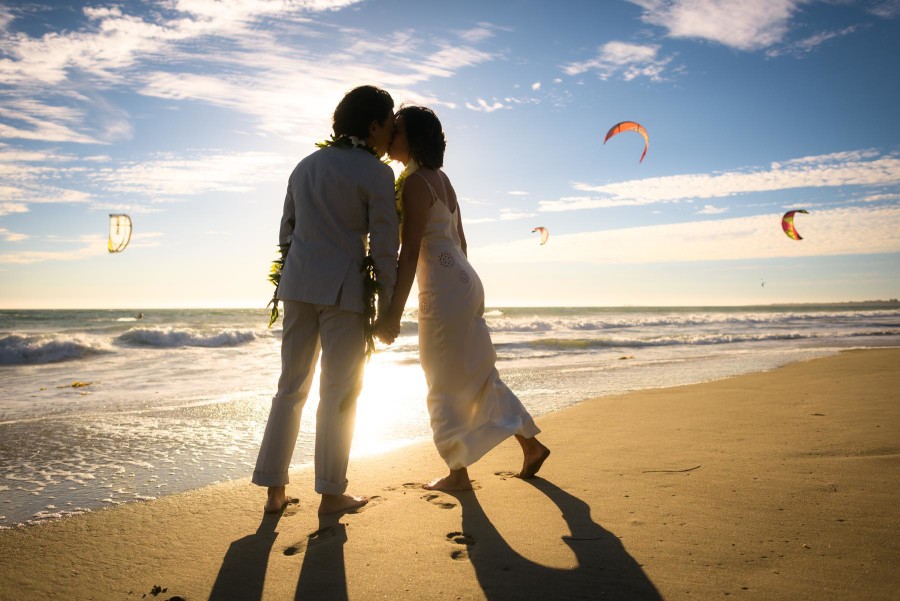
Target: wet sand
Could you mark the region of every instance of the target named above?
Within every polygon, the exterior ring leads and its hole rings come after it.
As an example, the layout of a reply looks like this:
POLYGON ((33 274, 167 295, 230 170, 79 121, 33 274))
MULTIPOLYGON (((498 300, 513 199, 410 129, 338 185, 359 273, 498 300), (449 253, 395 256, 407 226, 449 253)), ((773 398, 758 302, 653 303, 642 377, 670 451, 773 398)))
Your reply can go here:
POLYGON ((477 490, 466 493, 435 493, 418 488, 445 469, 430 443, 350 462, 351 492, 373 496, 369 505, 357 513, 319 520, 308 468, 295 473, 288 491, 302 499, 279 516, 262 515, 263 491, 243 480, 24 528, 0 531, 0 599, 317 599, 872 599, 895 599, 900 579, 900 349, 854 351, 716 382, 599 398, 539 419, 542 440, 553 452, 536 479, 525 481, 510 477, 522 463, 518 445, 510 439, 470 469, 477 490))

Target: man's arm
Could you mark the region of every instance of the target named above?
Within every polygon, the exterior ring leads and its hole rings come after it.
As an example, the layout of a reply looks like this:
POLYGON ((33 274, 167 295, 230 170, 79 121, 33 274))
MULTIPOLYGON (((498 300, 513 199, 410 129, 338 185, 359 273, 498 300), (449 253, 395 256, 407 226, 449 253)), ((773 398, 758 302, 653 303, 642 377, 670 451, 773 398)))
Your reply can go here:
POLYGON ((375 264, 377 280, 381 288, 378 300, 378 313, 380 314, 389 308, 396 282, 397 268, 397 255, 399 244, 399 228, 394 193, 393 175, 389 169, 382 169, 378 175, 376 184, 373 189, 368 208, 370 243, 370 253, 375 264))
POLYGON ((279 235, 279 245, 289 244, 294 230, 296 221, 295 216, 295 208, 290 178, 289 179, 280 226, 279 235))

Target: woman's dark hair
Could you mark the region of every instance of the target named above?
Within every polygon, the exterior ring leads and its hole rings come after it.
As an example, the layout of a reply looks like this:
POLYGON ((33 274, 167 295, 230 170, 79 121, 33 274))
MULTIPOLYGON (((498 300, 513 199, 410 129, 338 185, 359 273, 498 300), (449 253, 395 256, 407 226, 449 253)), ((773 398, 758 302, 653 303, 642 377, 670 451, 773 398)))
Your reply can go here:
POLYGON ((379 88, 367 85, 358 87, 347 93, 335 109, 333 116, 333 132, 336 137, 347 136, 354 136, 365 140, 369 135, 369 127, 374 120, 381 125, 393 111, 394 103, 392 98, 388 92, 379 88))
POLYGON ((397 111, 396 119, 403 119, 410 155, 420 166, 433 169, 442 168, 446 145, 446 141, 440 121, 433 111, 427 108, 419 106, 406 106, 397 111))

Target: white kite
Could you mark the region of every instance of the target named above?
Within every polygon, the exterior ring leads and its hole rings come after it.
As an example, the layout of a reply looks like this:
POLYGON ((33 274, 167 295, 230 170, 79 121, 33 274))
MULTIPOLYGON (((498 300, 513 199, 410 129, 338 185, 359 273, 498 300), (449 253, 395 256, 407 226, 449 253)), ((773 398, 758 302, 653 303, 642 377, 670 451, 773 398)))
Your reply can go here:
POLYGON ((132 233, 132 222, 130 217, 126 214, 109 214, 109 230, 108 249, 109 253, 117 253, 123 251, 128 245, 130 241, 132 233))

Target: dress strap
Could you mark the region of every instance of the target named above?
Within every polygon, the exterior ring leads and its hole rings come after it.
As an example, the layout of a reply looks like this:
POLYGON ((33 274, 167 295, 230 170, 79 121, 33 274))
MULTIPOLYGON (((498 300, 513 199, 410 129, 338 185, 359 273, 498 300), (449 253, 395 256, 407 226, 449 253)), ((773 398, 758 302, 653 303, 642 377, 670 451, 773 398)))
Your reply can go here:
POLYGON ((426 177, 417 171, 414 171, 411 175, 418 175, 426 184, 431 192, 432 198, 430 206, 434 206, 432 205, 439 200, 435 190, 431 184, 426 177))

